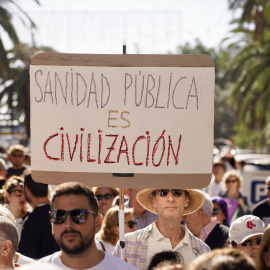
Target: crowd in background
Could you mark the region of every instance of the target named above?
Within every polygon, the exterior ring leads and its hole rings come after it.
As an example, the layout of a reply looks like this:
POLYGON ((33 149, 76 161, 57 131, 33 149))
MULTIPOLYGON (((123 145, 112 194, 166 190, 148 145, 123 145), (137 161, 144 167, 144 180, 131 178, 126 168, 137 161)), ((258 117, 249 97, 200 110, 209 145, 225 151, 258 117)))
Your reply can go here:
MULTIPOLYGON (((241 189, 244 181, 242 174, 243 163, 237 163, 232 156, 222 158, 213 164, 211 184, 202 190, 168 189, 155 190, 125 189, 124 230, 126 235, 125 256, 127 263, 141 269, 241 269, 270 269, 270 210, 270 176, 265 179, 265 189, 266 199, 260 202, 252 210, 248 204, 248 198, 243 194, 241 189), (183 195, 185 199, 179 203, 182 212, 181 217, 171 218, 169 224, 166 211, 171 199, 174 208, 178 207, 172 200, 179 200, 183 195), (185 240, 187 247, 194 240, 192 251, 185 253, 185 240), (167 198, 167 203, 162 211, 159 201, 167 198), (140 237, 148 239, 147 245, 140 237), (177 238, 178 230, 182 237, 177 238), (191 240, 186 240, 188 234, 191 240)), ((33 263, 45 257, 60 251, 69 254, 65 247, 60 245, 52 231, 52 226, 68 222, 72 222, 76 224, 85 223, 89 214, 81 209, 63 210, 52 210, 52 195, 58 187, 40 183, 32 179, 31 172, 31 155, 23 145, 12 145, 0 159, 0 199, 3 206, 0 207, 0 215, 7 218, 0 217, 0 250, 3 240, 9 239, 9 235, 15 227, 18 234, 18 240, 12 242, 13 248, 10 264, 7 257, 2 258, 2 262, 8 262, 2 265, 0 252, 0 269, 14 269, 18 267, 25 269, 33 263), (2 228, 10 228, 8 233, 2 228)), ((93 215, 98 225, 95 225, 94 242, 98 250, 120 257, 121 245, 119 238, 119 189, 112 187, 88 187, 97 202, 98 216, 93 215)), ((60 264, 54 269, 80 269, 74 267, 64 268, 60 264)), ((67 195, 73 194, 71 190, 67 195)), ((73 180, 79 182, 79 178, 73 180)), ((66 195, 61 193, 60 197, 66 195)))

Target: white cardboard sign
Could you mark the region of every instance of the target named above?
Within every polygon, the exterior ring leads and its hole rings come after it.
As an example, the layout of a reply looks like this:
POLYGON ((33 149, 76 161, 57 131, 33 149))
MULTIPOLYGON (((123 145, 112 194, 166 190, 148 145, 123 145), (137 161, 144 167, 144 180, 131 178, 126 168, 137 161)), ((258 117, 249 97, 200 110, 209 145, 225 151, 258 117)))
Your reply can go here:
MULTIPOLYGON (((63 182, 67 180, 68 173, 82 173, 93 186, 100 183, 97 177, 91 178, 91 174, 131 173, 149 175, 172 175, 176 176, 191 175, 210 175, 212 163, 213 133, 214 67, 148 66, 135 67, 129 66, 101 66, 36 64, 30 66, 31 94, 31 120, 32 172, 43 172, 38 177, 43 179, 51 178, 51 173, 64 173, 63 182)), ((141 181, 139 187, 156 187, 157 183, 141 181)), ((122 183, 116 183, 109 185, 121 187, 122 183)), ((136 181, 132 183, 127 185, 137 186, 136 181)), ((194 186, 199 188, 202 184, 194 186)))

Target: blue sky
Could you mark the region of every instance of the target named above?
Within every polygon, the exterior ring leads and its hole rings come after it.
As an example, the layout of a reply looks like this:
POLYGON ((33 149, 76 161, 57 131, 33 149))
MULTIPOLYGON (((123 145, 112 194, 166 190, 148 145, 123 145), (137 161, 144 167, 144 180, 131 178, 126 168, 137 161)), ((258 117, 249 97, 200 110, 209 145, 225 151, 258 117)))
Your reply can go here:
MULTIPOLYGON (((228 10, 227 0, 104 0, 40 0, 41 6, 36 5, 32 0, 17 0, 23 8, 33 19, 39 28, 34 33, 35 44, 51 46, 60 52, 77 53, 122 53, 122 44, 126 43, 128 53, 165 53, 170 52, 175 53, 178 45, 183 45, 187 42, 194 44, 194 39, 199 38, 207 47, 217 47, 222 39, 229 35, 229 23, 233 16, 232 12, 228 10)), ((30 27, 23 26, 19 21, 15 20, 21 40, 28 43, 32 43, 30 27)))

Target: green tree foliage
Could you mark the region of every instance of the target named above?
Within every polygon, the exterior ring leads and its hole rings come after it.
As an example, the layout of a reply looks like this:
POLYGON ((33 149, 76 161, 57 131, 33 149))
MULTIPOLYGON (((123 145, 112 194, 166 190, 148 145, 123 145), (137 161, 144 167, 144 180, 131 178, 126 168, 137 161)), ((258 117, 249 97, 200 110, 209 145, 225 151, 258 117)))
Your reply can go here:
POLYGON ((236 129, 236 135, 234 139, 240 141, 246 131, 245 137, 250 137, 249 147, 262 149, 262 144, 266 141, 265 134, 265 129, 270 119, 270 27, 270 1, 258 0, 229 0, 230 9, 239 9, 242 11, 240 17, 231 23, 237 26, 233 29, 234 37, 234 41, 228 47, 235 52, 235 57, 230 61, 230 65, 227 70, 226 75, 230 81, 234 83, 234 87, 230 97, 230 102, 237 112, 237 116, 239 121, 239 125, 236 129), (239 135, 239 140, 237 138, 239 135))
POLYGON ((213 60, 215 64, 215 98, 214 121, 214 134, 215 138, 223 137, 227 138, 231 137, 234 133, 234 129, 233 128, 236 122, 235 123, 234 111, 228 103, 228 98, 230 94, 231 90, 231 85, 227 83, 227 74, 225 74, 225 70, 228 68, 228 64, 231 60, 232 54, 228 49, 218 48, 220 49, 207 48, 197 39, 194 47, 187 43, 183 46, 179 46, 177 53, 182 54, 205 54, 210 56, 213 60))

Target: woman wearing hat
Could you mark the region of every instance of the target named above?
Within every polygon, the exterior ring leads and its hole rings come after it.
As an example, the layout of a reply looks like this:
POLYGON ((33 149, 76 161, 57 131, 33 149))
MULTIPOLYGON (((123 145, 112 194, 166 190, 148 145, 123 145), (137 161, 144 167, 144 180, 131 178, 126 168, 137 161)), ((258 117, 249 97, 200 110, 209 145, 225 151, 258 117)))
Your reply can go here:
POLYGON ((264 222, 259 218, 255 216, 251 215, 245 215, 240 217, 233 222, 230 227, 229 234, 229 241, 231 246, 241 250, 248 254, 254 261, 256 263, 257 256, 261 241, 265 228, 264 222))
MULTIPOLYGON (((194 236, 185 226, 181 224, 182 216, 192 213, 200 209, 204 201, 204 197, 202 193, 196 190, 186 189, 144 189, 137 194, 137 200, 143 207, 152 212, 158 214, 158 221, 157 221, 142 229, 125 235, 125 256, 128 262, 140 269, 146 269, 153 255, 164 250, 170 250, 178 252, 183 256, 184 264, 187 264, 200 254, 210 251, 210 248, 202 241, 194 236)), ((120 257, 121 253, 119 240, 114 251, 114 255, 120 257)))

